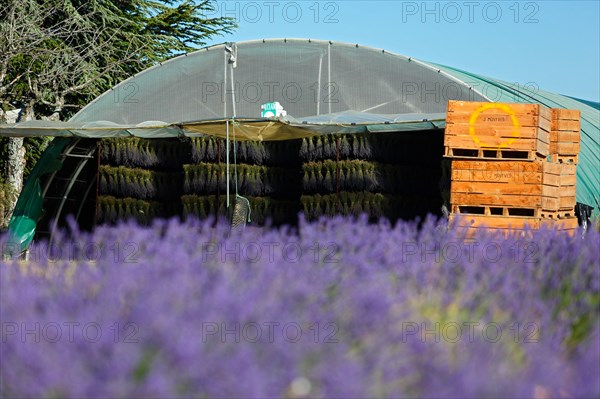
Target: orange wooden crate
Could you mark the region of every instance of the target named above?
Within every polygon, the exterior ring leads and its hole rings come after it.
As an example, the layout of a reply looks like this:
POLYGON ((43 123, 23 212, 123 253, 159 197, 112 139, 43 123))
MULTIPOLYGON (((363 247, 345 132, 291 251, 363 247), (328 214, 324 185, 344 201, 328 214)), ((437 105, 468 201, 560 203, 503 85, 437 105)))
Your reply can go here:
POLYGON ((549 150, 551 159, 555 162, 572 163, 577 163, 580 149, 580 112, 577 110, 552 109, 552 118, 550 136, 550 146, 549 150))
POLYGON ((551 119, 552 115, 550 109, 538 104, 515 104, 449 101, 448 106, 444 144, 446 156, 459 157, 519 158, 534 159, 537 155, 544 157, 549 155, 551 119), (486 154, 481 150, 499 150, 497 154, 490 152, 486 154), (459 150, 479 150, 475 153, 464 152, 459 150), (516 154, 519 152, 527 153, 526 157, 516 154), (514 154, 507 154, 511 150, 514 154))
MULTIPOLYGON (((572 168, 565 168, 574 165, 564 165, 542 161, 529 162, 521 161, 461 160, 453 159, 451 165, 451 176, 450 199, 453 212, 488 215, 520 216, 533 216, 537 217, 563 211, 560 216, 565 217, 570 216, 575 205, 571 203, 575 196, 575 178, 572 168)), ((552 217, 559 217, 558 213, 552 217)))
POLYGON ((559 198, 559 203, 558 210, 567 210, 574 211, 576 204, 576 185, 577 179, 576 174, 577 164, 560 164, 560 186, 561 188, 559 198))

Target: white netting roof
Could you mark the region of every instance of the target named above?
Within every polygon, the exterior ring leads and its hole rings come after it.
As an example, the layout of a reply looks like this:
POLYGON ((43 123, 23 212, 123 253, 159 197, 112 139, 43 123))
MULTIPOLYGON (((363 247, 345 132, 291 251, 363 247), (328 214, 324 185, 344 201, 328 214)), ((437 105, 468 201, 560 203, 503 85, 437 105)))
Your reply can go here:
POLYGON ((261 118, 261 104, 278 101, 290 116, 298 120, 319 116, 319 121, 328 122, 326 115, 334 114, 330 122, 340 123, 339 115, 345 115, 343 122, 352 122, 352 116, 359 113, 384 115, 431 114, 445 113, 448 99, 486 101, 484 97, 471 90, 467 85, 432 67, 406 57, 362 46, 323 41, 273 39, 214 46, 175 58, 132 77, 96 99, 71 119, 71 122, 82 123, 101 120, 130 125, 150 121, 173 123, 233 117, 261 118))

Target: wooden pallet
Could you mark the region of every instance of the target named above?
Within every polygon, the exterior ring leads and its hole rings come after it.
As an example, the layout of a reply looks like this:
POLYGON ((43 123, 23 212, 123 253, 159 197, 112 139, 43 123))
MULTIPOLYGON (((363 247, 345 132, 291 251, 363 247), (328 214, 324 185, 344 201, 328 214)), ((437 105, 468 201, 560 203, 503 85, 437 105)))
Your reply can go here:
POLYGON ((541 218, 544 219, 553 219, 551 220, 566 219, 576 217, 575 212, 573 206, 573 210, 548 211, 542 211, 541 214, 541 218))
POLYGON ((554 163, 571 164, 578 164, 578 155, 560 155, 556 153, 549 155, 549 159, 554 163))
POLYGON ((550 228, 559 230, 571 235, 575 234, 578 228, 578 218, 572 217, 559 220, 538 218, 538 217, 502 216, 486 215, 472 215, 450 214, 450 223, 460 230, 466 231, 466 237, 471 237, 479 231, 484 230, 488 232, 501 232, 506 235, 526 229, 537 230, 544 228, 550 228))
POLYGON ((536 151, 510 150, 487 149, 477 148, 456 148, 445 146, 445 152, 443 156, 451 158, 465 158, 477 160, 495 159, 510 160, 527 160, 531 161, 539 159, 543 159, 548 156, 541 154, 536 151))
POLYGON ((450 222, 459 227, 493 228, 500 229, 522 229, 526 227, 533 229, 539 229, 541 217, 527 217, 511 216, 513 217, 490 215, 462 215, 454 213, 450 215, 450 222))
POLYGON ((496 205, 491 206, 489 205, 458 205, 452 204, 452 213, 457 214, 475 215, 498 216, 511 216, 534 217, 541 218, 543 214, 540 207, 532 208, 526 208, 496 205))

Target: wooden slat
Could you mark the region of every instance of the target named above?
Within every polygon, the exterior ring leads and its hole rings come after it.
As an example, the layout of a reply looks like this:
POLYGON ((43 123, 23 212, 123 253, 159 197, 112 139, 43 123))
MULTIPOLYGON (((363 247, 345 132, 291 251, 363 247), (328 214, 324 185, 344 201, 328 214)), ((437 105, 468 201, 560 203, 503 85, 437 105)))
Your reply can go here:
MULTIPOLYGON (((518 138, 539 138, 545 142, 550 142, 549 132, 538 127, 526 127, 526 126, 516 129, 511 125, 503 125, 491 123, 479 123, 474 125, 474 133, 478 136, 491 136, 509 138, 517 137, 518 138)), ((470 125, 467 123, 459 123, 454 121, 447 124, 445 134, 448 135, 455 135, 460 136, 465 135, 470 136, 470 125)))
POLYGON ((502 160, 496 161, 473 161, 453 160, 451 164, 452 176, 452 181, 470 181, 515 183, 534 184, 543 184, 543 164, 539 162, 519 161, 506 161, 502 160))
POLYGON ((542 209, 550 211, 569 210, 574 210, 576 202, 576 196, 568 196, 562 197, 562 196, 558 198, 552 197, 542 197, 542 209))
POLYGON ((568 176, 569 175, 576 175, 577 166, 574 164, 560 164, 559 169, 560 167, 560 174, 568 176))
MULTIPOLYGON (((529 208, 541 208, 543 203, 541 195, 521 195, 517 194, 513 195, 501 194, 493 194, 465 193, 451 192, 450 202, 454 205, 489 206, 507 206, 529 208)), ((553 207, 549 209, 555 209, 558 207, 553 207)))
POLYGON ((518 138, 514 139, 512 142, 508 143, 508 138, 489 136, 478 136, 479 142, 475 142, 472 136, 468 135, 464 136, 457 136, 447 135, 444 140, 444 145, 448 147, 457 148, 472 148, 514 150, 537 151, 539 148, 541 153, 549 151, 549 145, 545 143, 540 142, 536 139, 518 138), (547 151, 543 150, 547 147, 547 151))
POLYGON ((571 186, 575 186, 577 180, 576 175, 562 175, 560 179, 560 186, 562 187, 571 186))
POLYGON ((576 197, 574 196, 561 196, 559 199, 559 208, 557 209, 574 209, 576 205, 576 197))
MULTIPOLYGON (((526 115, 540 115, 547 119, 552 119, 552 113, 551 109, 540 104, 507 103, 496 103, 493 105, 504 106, 508 106, 517 116, 526 115)), ((470 114, 477 111, 483 106, 491 105, 489 104, 491 103, 483 102, 454 101, 450 100, 448 104, 447 112, 452 113, 468 113, 470 114)), ((497 110, 496 113, 504 114, 503 110, 497 110)), ((496 109, 494 108, 489 110, 492 111, 496 109)))
POLYGON ((574 143, 580 143, 580 132, 570 131, 562 131, 552 130, 550 133, 550 142, 555 141, 574 143))
POLYGON ((552 118, 554 120, 560 120, 558 119, 567 120, 574 120, 579 121, 580 119, 580 112, 579 110, 557 109, 555 108, 551 110, 552 118))
POLYGON ((562 173, 561 165, 560 165, 556 163, 547 162, 543 162, 542 164, 544 173, 549 174, 558 175, 559 177, 562 173))
POLYGON ((542 173, 521 172, 511 171, 492 171, 470 170, 452 169, 451 177, 452 181, 473 182, 489 182, 510 183, 533 184, 537 184, 539 185, 543 183, 543 177, 542 173))
POLYGON ((471 170, 494 171, 506 171, 524 173, 538 173, 542 172, 543 164, 540 162, 532 162, 522 161, 523 162, 506 161, 470 160, 460 160, 452 160, 451 165, 453 169, 471 170))
POLYGON ((471 182, 451 181, 451 193, 468 193, 491 194, 499 194, 508 195, 512 194, 517 195, 543 195, 542 185, 530 184, 516 184, 492 182, 471 182))
POLYGON ((560 187, 553 187, 545 185, 544 184, 542 191, 542 195, 555 197, 568 196, 575 196, 576 194, 576 187, 574 186, 560 187))
POLYGON ((548 186, 559 187, 561 186, 561 176, 557 175, 554 175, 546 173, 543 177, 543 184, 548 186))
POLYGON ((549 130, 566 131, 579 132, 580 130, 580 121, 578 120, 564 120, 558 119, 560 120, 552 120, 551 125, 551 129, 549 130))
POLYGON ((578 155, 580 151, 580 147, 579 143, 568 143, 554 142, 556 143, 551 143, 549 149, 550 155, 571 156, 578 155))
POLYGON ((578 219, 575 217, 569 217, 571 218, 557 219, 559 220, 553 219, 541 219, 539 223, 540 227, 556 228, 561 229, 574 229, 578 228, 578 219))
MULTIPOLYGON (((505 114, 494 113, 496 114, 485 114, 478 118, 474 126, 489 125, 509 127, 513 127, 513 122, 511 117, 505 114)), ((540 116, 528 115, 522 115, 517 117, 517 119, 521 128, 540 128, 546 131, 550 131, 552 127, 551 121, 540 116)), ((447 113, 446 120, 447 125, 454 124, 470 124, 471 115, 467 114, 447 113)))
POLYGON ((572 143, 556 142, 554 148, 556 148, 556 153, 560 155, 578 155, 580 150, 580 146, 579 143, 572 143))

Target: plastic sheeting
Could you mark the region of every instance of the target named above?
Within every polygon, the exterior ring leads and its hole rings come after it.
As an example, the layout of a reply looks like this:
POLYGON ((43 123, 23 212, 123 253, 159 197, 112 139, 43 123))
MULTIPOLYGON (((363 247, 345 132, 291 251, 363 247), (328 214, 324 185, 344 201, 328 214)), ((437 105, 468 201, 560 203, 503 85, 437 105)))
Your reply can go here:
POLYGON ((309 117, 298 120, 290 116, 267 119, 246 119, 248 118, 205 120, 170 124, 160 121, 149 121, 134 125, 122 125, 107 121, 99 121, 87 123, 43 121, 34 120, 11 125, 0 126, 0 135, 6 136, 29 137, 43 136, 97 138, 125 137, 156 138, 170 138, 183 136, 192 137, 202 135, 212 135, 225 138, 228 123, 237 131, 237 140, 284 140, 300 138, 321 134, 340 133, 360 133, 386 131, 407 131, 437 129, 445 126, 445 114, 416 114, 382 115, 346 111, 341 113, 309 117))
POLYGON ((37 163, 32 171, 15 207, 9 226, 9 233, 7 245, 4 249, 4 255, 14 256, 19 254, 27 248, 33 239, 36 231, 37 224, 43 213, 43 197, 40 179, 44 175, 52 173, 62 168, 61 153, 70 141, 69 139, 58 139, 52 141, 37 163))

